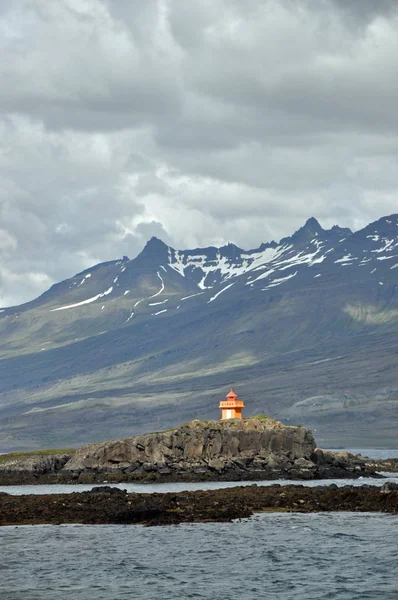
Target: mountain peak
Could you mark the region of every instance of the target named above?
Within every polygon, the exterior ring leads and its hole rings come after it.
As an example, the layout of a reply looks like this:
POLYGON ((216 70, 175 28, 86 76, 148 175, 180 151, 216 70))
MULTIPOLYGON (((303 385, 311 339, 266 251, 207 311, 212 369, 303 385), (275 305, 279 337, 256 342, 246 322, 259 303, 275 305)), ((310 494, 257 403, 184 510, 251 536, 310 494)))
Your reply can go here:
POLYGON ((223 246, 219 247, 219 252, 223 255, 229 258, 233 258, 238 257, 242 253, 242 249, 238 247, 238 246, 231 242, 229 242, 223 246))
POLYGON ((319 232, 323 231, 323 228, 315 217, 310 217, 306 222, 302 229, 306 229, 309 230, 320 233, 319 232))
POLYGON ((140 259, 149 259, 164 260, 168 255, 169 247, 160 239, 154 236, 147 241, 145 246, 137 258, 140 259))
POLYGON ((343 228, 335 224, 335 225, 332 226, 330 230, 332 232, 342 232, 351 234, 352 232, 353 231, 349 228, 343 228))
POLYGON ((160 239, 155 236, 152 236, 147 242, 142 252, 149 251, 152 253, 156 252, 161 251, 168 248, 168 246, 160 239))
POLYGON ((308 235, 313 236, 318 234, 324 231, 322 227, 318 221, 315 217, 310 217, 303 226, 294 233, 292 237, 296 237, 305 235, 306 236, 308 235))
POLYGON ((319 223, 316 218, 312 217, 307 220, 305 224, 294 233, 291 237, 283 238, 280 243, 295 241, 293 242, 305 242, 314 237, 324 232, 324 230, 319 223))
POLYGON ((152 236, 148 241, 146 245, 159 245, 166 246, 166 244, 159 238, 155 236, 152 236))

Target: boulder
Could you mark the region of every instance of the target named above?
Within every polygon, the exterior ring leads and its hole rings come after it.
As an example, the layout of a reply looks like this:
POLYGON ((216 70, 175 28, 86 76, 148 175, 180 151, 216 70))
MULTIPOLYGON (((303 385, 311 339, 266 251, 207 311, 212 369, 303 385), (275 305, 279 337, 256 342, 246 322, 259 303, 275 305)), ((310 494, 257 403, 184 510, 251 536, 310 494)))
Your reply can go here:
POLYGON ((314 469, 316 466, 314 462, 303 457, 299 457, 294 463, 294 467, 301 469, 301 468, 308 469, 314 469))
POLYGON ((398 484, 394 482, 387 482, 383 484, 380 489, 380 493, 387 494, 392 493, 390 492, 398 491, 398 484))
POLYGON ((123 495, 127 494, 127 490, 123 490, 118 488, 104 485, 106 486, 97 486, 86 492, 86 493, 91 494, 104 494, 123 495))

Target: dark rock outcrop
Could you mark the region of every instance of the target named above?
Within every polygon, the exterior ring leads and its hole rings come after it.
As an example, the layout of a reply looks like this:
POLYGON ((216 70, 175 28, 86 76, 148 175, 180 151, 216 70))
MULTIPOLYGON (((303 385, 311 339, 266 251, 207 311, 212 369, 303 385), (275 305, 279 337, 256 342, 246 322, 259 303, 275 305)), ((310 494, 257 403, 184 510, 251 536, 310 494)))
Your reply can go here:
POLYGON ((369 459, 344 452, 333 453, 317 448, 311 431, 302 427, 288 427, 273 419, 255 418, 220 421, 203 421, 195 420, 172 430, 146 434, 120 440, 109 441, 82 447, 71 454, 29 456, 25 459, 16 459, 0 464, 0 482, 7 483, 85 482, 123 482, 227 480, 235 481, 277 479, 355 478, 361 476, 378 476, 375 468, 369 459))
POLYGON ((366 463, 370 466, 378 471, 385 471, 391 473, 393 472, 398 473, 398 458, 374 459, 366 457, 366 463))
POLYGON ((15 475, 27 473, 38 476, 45 474, 51 474, 58 473, 67 463, 71 459, 72 453, 58 454, 39 454, 30 454, 26 456, 20 457, 13 455, 11 459, 0 464, 0 474, 15 474, 15 475))
POLYGON ((333 453, 317 449, 311 431, 302 427, 287 427, 271 419, 250 418, 241 420, 215 421, 193 421, 175 429, 163 432, 147 434, 121 440, 111 441, 84 447, 77 451, 61 470, 73 477, 90 474, 123 475, 131 480, 162 480, 166 481, 215 479, 244 480, 285 478, 290 479, 313 479, 333 477, 358 477, 362 475, 376 475, 375 468, 366 465, 363 458, 345 453, 333 453))
POLYGON ((199 477, 216 479, 221 476, 230 476, 234 478, 272 478, 289 475, 310 474, 317 469, 313 459, 315 448, 315 441, 310 431, 300 427, 285 427, 280 423, 271 419, 253 419, 221 421, 193 421, 173 430, 102 443, 84 447, 77 451, 64 467, 63 473, 124 473, 168 479, 188 474, 194 478, 199 477))
POLYGON ((215 490, 158 494, 115 493, 111 498, 109 492, 95 494, 88 492, 68 494, 10 496, 0 496, 0 525, 37 524, 47 523, 126 524, 142 523, 148 525, 164 525, 191 522, 206 522, 211 521, 228 522, 234 519, 250 517, 254 512, 265 511, 302 512, 306 513, 333 511, 378 512, 398 514, 398 491, 394 489, 384 494, 380 488, 373 486, 356 487, 352 486, 337 487, 327 486, 308 487, 295 485, 282 486, 278 484, 267 486, 249 486, 215 490))
POLYGON ((318 479, 331 478, 343 478, 348 476, 352 478, 356 478, 362 476, 368 476, 375 477, 379 476, 376 467, 365 457, 358 454, 355 455, 346 451, 337 452, 333 452, 317 448, 312 457, 317 466, 316 474, 318 479))
POLYGON ((398 484, 394 482, 386 482, 380 489, 380 493, 383 493, 387 494, 393 492, 398 492, 398 484))

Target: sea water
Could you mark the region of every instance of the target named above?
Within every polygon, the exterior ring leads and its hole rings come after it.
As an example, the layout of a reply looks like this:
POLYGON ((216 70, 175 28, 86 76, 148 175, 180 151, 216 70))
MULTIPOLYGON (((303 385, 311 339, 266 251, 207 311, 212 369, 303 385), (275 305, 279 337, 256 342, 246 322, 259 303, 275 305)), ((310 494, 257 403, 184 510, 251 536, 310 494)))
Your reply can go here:
MULTIPOLYGON (((109 525, 13 526, 0 528, 0 600, 122 600, 126 599, 159 600, 211 599, 216 600, 335 600, 398 600, 398 579, 396 575, 398 560, 398 515, 363 513, 300 514, 296 513, 265 513, 231 523, 203 523, 149 528, 138 525, 109 525)), ((143 492, 217 488, 243 485, 236 482, 207 482, 187 484, 120 484, 116 487, 143 492)), ((94 486, 7 486, 0 489, 10 493, 57 493, 89 489, 94 486)), ((319 485, 335 482, 339 485, 372 483, 380 486, 385 480, 358 479, 298 482, 303 485, 319 485)), ((362 451, 378 458, 380 451, 362 451)), ((398 452, 386 451, 385 457, 397 456, 398 452)), ((398 476, 392 475, 389 480, 398 482, 398 476)), ((277 482, 258 482, 260 486, 277 482)), ((293 482, 279 481, 285 485, 293 482)))
POLYGON ((385 483, 390 481, 398 484, 398 473, 385 473, 383 478, 374 478, 362 477, 355 479, 330 479, 305 481, 301 480, 281 480, 255 481, 241 482, 237 481, 231 482, 220 482, 216 481, 198 482, 152 483, 141 484, 127 483, 121 483, 115 484, 106 482, 101 484, 54 484, 30 485, 0 486, 0 492, 5 492, 14 495, 47 494, 57 494, 90 491, 93 487, 108 486, 115 487, 126 491, 130 493, 158 493, 191 491, 204 490, 211 490, 241 486, 248 486, 252 485, 263 486, 268 486, 277 484, 282 485, 302 485, 312 487, 323 485, 335 484, 340 487, 349 485, 354 486, 370 485, 381 486, 385 483))
POLYGON ((230 600, 278 599, 283 600, 396 600, 398 596, 398 583, 396 572, 398 561, 398 515, 363 514, 353 513, 288 514, 268 513, 230 523, 203 523, 149 528, 138 525, 75 525, 4 527, 0 529, 1 565, 0 596, 2 600, 122 600, 127 599, 156 600, 197 599, 230 600))

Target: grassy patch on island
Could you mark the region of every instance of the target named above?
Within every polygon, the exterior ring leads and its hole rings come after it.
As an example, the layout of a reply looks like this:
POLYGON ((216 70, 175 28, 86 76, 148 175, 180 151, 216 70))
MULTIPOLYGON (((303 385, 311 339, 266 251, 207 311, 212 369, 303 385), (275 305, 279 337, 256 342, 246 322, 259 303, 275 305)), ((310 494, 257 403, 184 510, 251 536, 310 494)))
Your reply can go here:
POLYGON ((22 452, 14 452, 6 454, 0 455, 0 464, 17 460, 23 460, 30 457, 35 456, 63 455, 64 454, 72 454, 76 451, 76 447, 71 449, 55 449, 37 450, 22 452))

